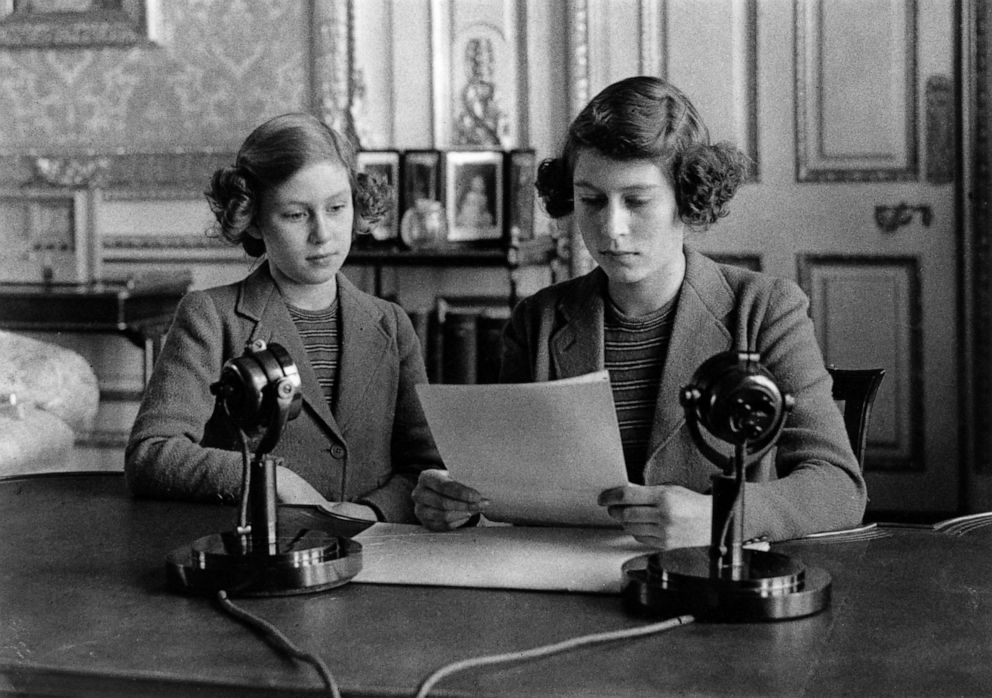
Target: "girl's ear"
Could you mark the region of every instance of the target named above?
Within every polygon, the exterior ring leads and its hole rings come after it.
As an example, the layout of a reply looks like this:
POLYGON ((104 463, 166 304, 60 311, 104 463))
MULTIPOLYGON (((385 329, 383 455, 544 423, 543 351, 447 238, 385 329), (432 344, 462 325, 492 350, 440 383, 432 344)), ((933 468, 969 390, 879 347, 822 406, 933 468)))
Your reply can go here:
POLYGON ((245 230, 246 234, 253 238, 261 240, 263 236, 257 226, 252 222, 245 230))

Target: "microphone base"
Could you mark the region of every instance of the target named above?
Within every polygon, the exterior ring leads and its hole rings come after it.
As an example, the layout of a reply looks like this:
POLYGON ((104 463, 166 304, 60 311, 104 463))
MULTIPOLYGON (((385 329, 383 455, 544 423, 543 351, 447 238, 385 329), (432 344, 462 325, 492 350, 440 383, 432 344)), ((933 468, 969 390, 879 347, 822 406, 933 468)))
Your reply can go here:
POLYGON ((720 622, 747 622, 794 619, 815 614, 829 607, 832 579, 825 570, 805 566, 786 555, 766 551, 744 550, 742 565, 733 577, 711 575, 710 570, 710 550, 706 547, 677 549, 632 558, 622 566, 622 595, 625 604, 632 612, 663 617, 691 614, 697 621, 720 622))
POLYGON ((172 551, 167 557, 165 565, 169 586, 178 591, 193 593, 212 593, 223 590, 230 596, 277 596, 314 593, 338 587, 350 581, 362 568, 361 544, 347 538, 335 536, 319 531, 303 529, 294 536, 278 536, 263 550, 253 549, 251 537, 233 532, 210 534, 172 551))

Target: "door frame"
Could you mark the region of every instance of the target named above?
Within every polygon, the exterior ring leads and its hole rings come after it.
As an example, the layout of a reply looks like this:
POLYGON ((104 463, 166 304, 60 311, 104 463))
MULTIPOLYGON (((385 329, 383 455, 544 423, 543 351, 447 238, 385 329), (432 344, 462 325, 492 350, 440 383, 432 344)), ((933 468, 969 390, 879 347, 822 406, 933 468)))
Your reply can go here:
POLYGON ((960 346, 962 354, 961 431, 962 452, 961 475, 961 503, 966 512, 992 510, 992 352, 992 269, 992 210, 992 84, 992 4, 982 0, 960 0, 957 4, 960 32, 959 84, 960 88, 960 180, 959 193, 962 238, 960 260, 961 280, 960 346))

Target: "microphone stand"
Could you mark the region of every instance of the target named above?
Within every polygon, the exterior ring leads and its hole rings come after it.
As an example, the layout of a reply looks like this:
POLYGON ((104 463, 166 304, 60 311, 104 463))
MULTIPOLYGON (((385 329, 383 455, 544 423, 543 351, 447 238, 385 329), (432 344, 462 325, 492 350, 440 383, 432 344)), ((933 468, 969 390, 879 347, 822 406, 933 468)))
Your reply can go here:
POLYGON ((323 531, 303 528, 288 535, 279 530, 276 472, 283 459, 269 455, 277 443, 287 422, 297 416, 301 407, 300 379, 295 365, 281 345, 257 341, 243 355, 224 364, 219 382, 210 385, 218 406, 236 428, 242 445, 243 468, 241 505, 237 522, 233 530, 207 535, 172 551, 165 560, 169 585, 182 592, 215 592, 223 590, 230 596, 271 596, 317 592, 345 584, 358 574, 362 567, 361 545, 347 537, 335 536, 323 531), (251 445, 256 453, 250 458, 251 445))
POLYGON ((745 476, 748 467, 769 452, 780 435, 793 404, 792 396, 782 393, 769 372, 760 364, 759 355, 752 352, 725 352, 710 358, 698 369, 690 385, 683 389, 682 401, 690 434, 704 456, 723 470, 712 477, 712 510, 710 546, 679 548, 637 557, 622 565, 624 602, 634 611, 667 617, 689 614, 700 620, 736 622, 795 618, 814 614, 829 606, 831 581, 826 571, 807 567, 784 554, 747 548, 744 540, 745 476), (703 426, 716 437, 733 445, 734 451, 729 459, 706 440, 699 426, 703 426))

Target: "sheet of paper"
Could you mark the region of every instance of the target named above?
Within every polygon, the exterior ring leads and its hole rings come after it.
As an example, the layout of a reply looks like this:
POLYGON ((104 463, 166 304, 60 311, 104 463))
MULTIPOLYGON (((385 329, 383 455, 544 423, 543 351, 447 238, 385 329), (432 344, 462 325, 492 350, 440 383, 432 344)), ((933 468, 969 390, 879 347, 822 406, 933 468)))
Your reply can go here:
POLYGON ((629 535, 615 529, 567 527, 480 526, 435 533, 416 525, 378 523, 354 537, 362 545, 363 567, 353 582, 539 590, 618 594, 621 587, 621 564, 628 559, 655 551, 638 543, 629 535))
POLYGON ((417 385, 417 391, 442 458, 453 479, 476 489, 492 502, 486 518, 513 523, 590 526, 616 526, 603 507, 597 504, 597 496, 605 489, 627 485, 626 469, 607 370, 574 378, 539 383, 487 385, 417 385))

